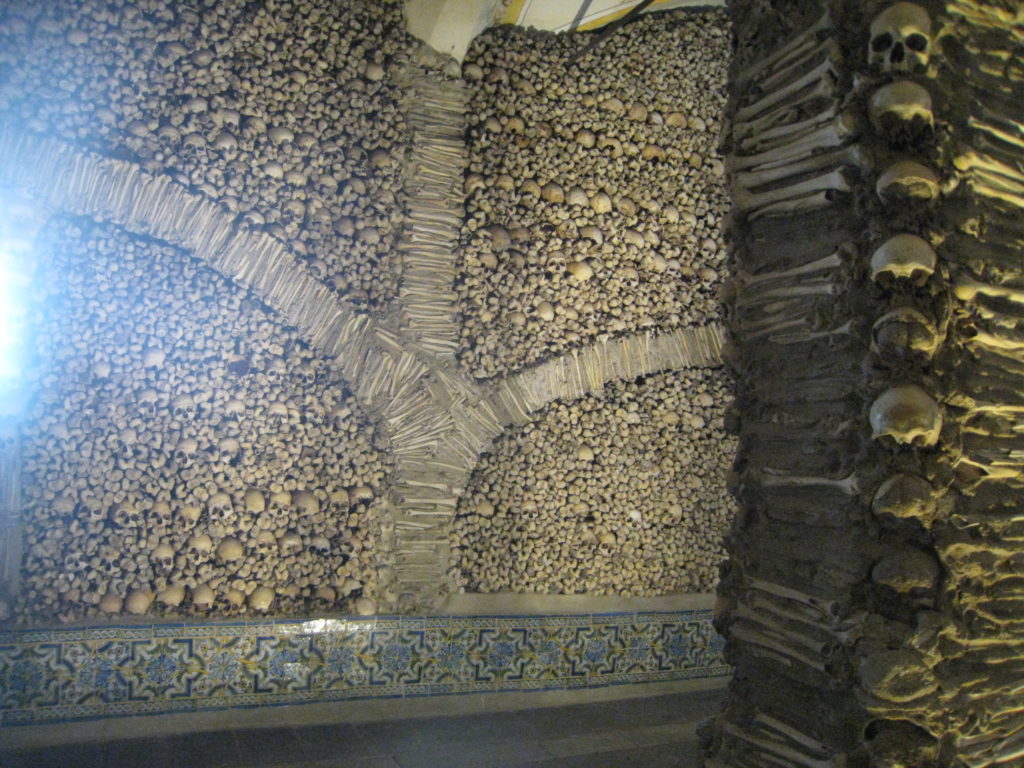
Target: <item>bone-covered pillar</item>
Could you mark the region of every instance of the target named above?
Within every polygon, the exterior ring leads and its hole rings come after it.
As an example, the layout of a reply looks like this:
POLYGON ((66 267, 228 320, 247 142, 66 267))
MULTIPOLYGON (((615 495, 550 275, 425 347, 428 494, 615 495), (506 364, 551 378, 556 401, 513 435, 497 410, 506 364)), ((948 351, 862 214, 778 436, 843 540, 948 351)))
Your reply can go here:
POLYGON ((737 373, 737 402, 730 423, 741 439, 732 484, 742 509, 721 583, 717 620, 736 671, 725 710, 705 732, 706 766, 787 767, 1007 766, 1024 764, 1024 97, 1024 8, 1016 0, 927 3, 733 1, 736 42, 728 129, 724 141, 734 205, 731 239, 733 278, 725 296, 731 331, 729 358, 737 373))

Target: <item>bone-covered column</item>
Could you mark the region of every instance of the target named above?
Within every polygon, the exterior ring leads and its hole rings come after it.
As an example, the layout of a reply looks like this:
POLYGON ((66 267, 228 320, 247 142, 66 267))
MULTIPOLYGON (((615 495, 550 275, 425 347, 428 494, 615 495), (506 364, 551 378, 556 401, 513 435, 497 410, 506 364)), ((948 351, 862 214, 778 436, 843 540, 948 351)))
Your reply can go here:
POLYGON ((738 373, 737 407, 731 422, 741 439, 733 486, 742 508, 722 580, 717 620, 736 671, 726 709, 706 732, 707 766, 1015 766, 1024 761, 1024 523, 1021 511, 1024 458, 1024 259, 1024 11, 1010 2, 890 3, 773 3, 769 14, 757 2, 732 2, 737 40, 726 148, 733 197, 732 282, 725 296, 733 338, 729 356, 738 373))

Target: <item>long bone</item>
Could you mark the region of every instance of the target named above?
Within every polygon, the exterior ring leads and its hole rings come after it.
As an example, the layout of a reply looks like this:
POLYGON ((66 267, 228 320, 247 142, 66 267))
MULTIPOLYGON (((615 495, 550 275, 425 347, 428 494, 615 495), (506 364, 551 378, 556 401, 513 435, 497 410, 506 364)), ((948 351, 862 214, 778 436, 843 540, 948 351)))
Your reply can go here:
POLYGON ((828 749, 823 743, 803 733, 783 722, 760 711, 752 720, 767 730, 775 732, 799 744, 813 752, 828 753, 828 749))
MULTIPOLYGON (((734 625, 730 626, 730 635, 731 639, 743 641, 769 650, 780 656, 823 673, 826 671, 826 661, 814 658, 807 653, 789 646, 777 639, 770 637, 764 633, 741 625, 734 625)), ((789 660, 785 663, 790 664, 789 660)))
POLYGON ((770 468, 764 468, 761 484, 767 487, 777 487, 781 486, 792 487, 823 487, 834 488, 849 496, 853 496, 860 492, 860 487, 857 475, 853 473, 845 478, 838 480, 822 477, 811 477, 794 475, 787 473, 774 471, 770 468))
POLYGON ((776 619, 761 614, 753 610, 747 605, 739 604, 732 613, 733 618, 754 624, 763 629, 768 634, 776 634, 782 639, 793 642, 820 656, 824 657, 829 648, 835 644, 829 632, 830 640, 817 639, 807 634, 802 633, 776 619))
MULTIPOLYGON (((869 158, 859 146, 855 145, 838 150, 819 154, 808 157, 803 153, 799 156, 807 158, 794 162, 792 158, 782 159, 764 168, 759 167, 754 171, 736 173, 734 177, 735 184, 747 190, 782 181, 795 176, 837 167, 848 167, 866 169, 869 164, 869 158)), ((808 148, 815 146, 811 143, 808 148)))
POLYGON ((834 620, 839 616, 840 604, 836 601, 821 599, 792 588, 770 582, 762 579, 752 578, 749 582, 749 587, 753 590, 784 599, 815 610, 824 618, 834 620))
POLYGON ((772 91, 784 86, 790 80, 794 78, 794 73, 822 55, 826 54, 825 59, 838 66, 842 63, 840 46, 834 38, 827 38, 818 45, 810 50, 804 55, 789 62, 783 67, 776 70, 757 83, 757 88, 762 92, 772 91))
POLYGON ((817 194, 824 194, 838 192, 850 192, 850 187, 843 170, 837 169, 785 187, 763 192, 753 193, 741 188, 734 188, 734 199, 737 206, 744 213, 753 213, 770 205, 807 198, 817 194))
POLYGON ((755 119, 747 122, 737 123, 733 126, 732 135, 744 151, 757 150, 761 145, 774 143, 778 139, 782 139, 781 143, 792 140, 795 136, 806 132, 810 128, 822 125, 834 118, 838 111, 839 105, 835 98, 834 88, 831 82, 822 81, 813 88, 804 91, 792 101, 782 105, 755 119), (808 104, 817 100, 823 100, 827 102, 821 111, 808 118, 799 119, 801 110, 808 104))
POLYGON ((746 68, 736 76, 735 81, 737 87, 742 88, 752 79, 763 73, 772 71, 780 66, 786 66, 791 61, 802 56, 805 51, 814 48, 822 32, 831 28, 832 22, 830 14, 826 11, 816 22, 777 50, 746 68))
POLYGON ((788 746, 744 732, 738 727, 722 718, 719 722, 721 728, 735 738, 776 756, 785 762, 781 765, 798 766, 805 768, 845 768, 847 761, 846 754, 836 754, 826 758, 816 758, 788 746))
POLYGON ((752 274, 741 272, 737 275, 737 281, 745 290, 767 283, 772 283, 780 281, 787 281, 792 278, 811 273, 836 269, 842 265, 842 260, 837 250, 835 253, 817 260, 786 270, 771 272, 752 274))
POLYGON ((730 155, 726 160, 726 168, 732 172, 750 169, 771 168, 806 157, 809 153, 840 146, 858 134, 860 122, 852 113, 845 112, 824 123, 813 126, 812 130, 803 133, 795 132, 794 138, 789 142, 753 155, 730 155))
POLYGON ((833 102, 820 112, 808 118, 795 122, 788 122, 753 133, 741 138, 735 130, 733 136, 737 140, 740 151, 750 153, 764 153, 771 149, 785 145, 835 120, 839 112, 839 104, 833 102))
POLYGON ((832 92, 837 78, 835 63, 829 59, 825 59, 821 64, 784 86, 764 96, 755 102, 736 111, 735 119, 739 122, 746 123, 770 109, 789 103, 793 96, 814 85, 815 92, 824 85, 832 92))

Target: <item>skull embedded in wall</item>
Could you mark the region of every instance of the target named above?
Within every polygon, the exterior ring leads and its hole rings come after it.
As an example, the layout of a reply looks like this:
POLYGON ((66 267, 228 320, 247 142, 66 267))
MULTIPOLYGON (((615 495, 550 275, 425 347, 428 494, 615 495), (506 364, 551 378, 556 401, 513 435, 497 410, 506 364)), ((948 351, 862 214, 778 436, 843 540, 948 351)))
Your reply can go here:
POLYGON ((932 100, 928 91, 919 84, 909 80, 901 80, 880 87, 870 98, 869 111, 871 122, 874 128, 895 146, 904 146, 921 141, 932 135, 934 127, 934 118, 932 100))
POLYGON ((191 438, 187 438, 180 441, 175 448, 174 454, 174 458, 179 468, 188 468, 193 466, 198 453, 198 444, 196 440, 191 438))
POLYGON ((138 526, 141 520, 141 516, 135 505, 127 501, 117 502, 112 511, 111 517, 114 524, 120 528, 134 528, 138 526))
POLYGON ((208 502, 208 510, 209 518, 213 523, 224 524, 230 522, 233 516, 233 506, 231 498, 227 493, 219 492, 212 495, 208 502))
POLYGON ((878 14, 871 24, 868 60, 871 66, 885 72, 910 72, 926 67, 930 58, 931 32, 931 20, 926 10, 917 4, 906 2, 898 2, 878 14))
POLYGON ((296 519, 304 517, 316 515, 320 510, 320 504, 313 492, 306 490, 299 490, 292 493, 292 509, 296 519))
POLYGON ((904 385, 891 388, 880 395, 871 406, 869 416, 873 439, 888 438, 899 444, 926 447, 934 446, 938 441, 942 426, 942 415, 939 405, 918 385, 904 385))
POLYGON ((139 413, 145 418, 149 419, 154 417, 159 403, 159 397, 157 392, 153 389, 143 389, 137 395, 136 403, 139 413))
POLYGON ((171 524, 172 516, 172 511, 169 503, 165 501, 161 500, 155 502, 152 506, 147 517, 147 522, 150 527, 162 530, 169 528, 171 524))
POLYGON ((292 494, 287 491, 283 491, 271 494, 269 504, 267 510, 271 519, 279 523, 287 520, 290 516, 292 505, 292 494))
POLYGON ((224 464, 231 464, 240 453, 240 446, 239 441, 233 438, 225 438, 218 441, 216 456, 217 460, 224 464))
POLYGON ((196 413, 196 408, 194 400, 190 394, 184 394, 175 397, 171 402, 171 411, 175 419, 184 420, 189 420, 193 419, 196 413))
POLYGON ((254 517, 261 515, 266 510, 266 501, 263 493, 258 490, 253 488, 249 488, 244 492, 243 501, 243 506, 246 513, 254 517))

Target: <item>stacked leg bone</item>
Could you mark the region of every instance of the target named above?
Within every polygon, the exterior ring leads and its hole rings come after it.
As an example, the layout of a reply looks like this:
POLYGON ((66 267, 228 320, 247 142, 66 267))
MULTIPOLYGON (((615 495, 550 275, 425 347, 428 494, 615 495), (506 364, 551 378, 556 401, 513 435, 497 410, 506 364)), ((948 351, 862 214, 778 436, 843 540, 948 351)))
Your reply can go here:
POLYGON ((33 131, 53 134, 103 153, 133 159, 153 173, 165 173, 219 202, 245 226, 268 231, 302 255, 311 273, 354 301, 376 303, 394 296, 393 247, 401 227, 401 173, 409 142, 395 87, 387 78, 411 51, 398 3, 369 1, 314 8, 294 1, 270 6, 235 1, 197 6, 158 2, 112 3, 90 2, 8 3, 0 12, 0 57, 6 74, 0 85, 0 106, 6 119, 33 131))
POLYGON ((931 530, 948 577, 942 618, 929 616, 932 627, 925 646, 942 690, 940 705, 947 713, 943 750, 971 768, 1024 762, 1024 713, 1020 705, 1024 679, 1024 521, 1019 504, 1024 490, 1024 397, 1020 384, 1024 366, 1024 274, 1021 259, 1024 225, 1024 14, 1013 4, 960 1, 946 3, 943 15, 950 21, 933 82, 923 81, 935 95, 937 120, 949 137, 942 143, 941 168, 958 182, 943 204, 943 241, 936 246, 942 268, 948 270, 954 296, 948 343, 957 353, 937 358, 936 368, 944 387, 946 414, 956 441, 948 448, 949 486, 931 530))
POLYGON ((728 29, 721 13, 688 13, 676 17, 662 13, 630 25, 574 64, 569 61, 591 41, 586 35, 540 35, 509 27, 493 29, 474 42, 462 71, 471 89, 466 221, 462 231, 461 272, 457 286, 462 320, 461 357, 466 368, 476 377, 491 377, 584 345, 598 337, 652 326, 677 328, 717 319, 716 292, 724 259, 719 226, 726 203, 721 163, 715 158, 728 50, 728 29), (651 56, 654 51, 672 51, 672 56, 651 56))
POLYGON ((380 495, 388 467, 352 395, 329 366, 256 301, 179 252, 92 223, 67 221, 54 224, 43 250, 40 284, 46 286, 45 313, 40 314, 38 400, 23 431, 26 506, 23 513, 25 558, 19 613, 24 620, 70 619, 102 612, 218 615, 270 611, 280 615, 353 607, 374 592, 380 495))
MULTIPOLYGON (((741 433, 737 488, 744 511, 723 583, 719 621, 738 673, 726 712, 709 732, 710 765, 988 766, 1014 764, 1024 756, 1024 721, 1021 717, 1019 514, 1021 463, 1015 428, 1020 405, 1021 346, 1015 341, 1022 300, 1019 270, 1024 181, 1021 174, 1024 18, 998 3, 951 2, 946 8, 897 1, 859 10, 833 5, 815 25, 739 76, 735 117, 756 119, 754 104, 768 104, 820 56, 832 57, 836 113, 843 121, 788 138, 791 154, 758 157, 744 153, 748 119, 734 122, 732 176, 740 219, 735 229, 738 276, 729 305, 741 378, 737 424, 741 433), (826 238, 836 251, 794 266, 791 254, 819 247, 826 238), (799 245, 780 247, 777 238, 803 223, 799 245), (783 255, 786 263, 763 273, 756 260, 783 255), (806 66, 784 64, 806 49, 806 66), (778 439, 777 426, 788 425, 788 447, 778 439), (828 235, 814 234, 814 223, 830 222, 828 235)), ((812 76, 793 97, 814 92, 812 76)), ((791 130, 767 123, 770 137, 791 130)), ((740 42, 757 36, 740 24, 740 42)))
POLYGON ((862 122, 843 97, 849 86, 842 35, 824 3, 802 5, 805 16, 791 32, 759 23, 758 3, 735 3, 734 14, 739 48, 732 79, 731 128, 726 143, 735 214, 731 232, 734 277, 724 295, 733 344, 726 355, 738 373, 737 403, 728 423, 740 435, 733 489, 741 505, 739 520, 730 537, 730 559, 724 570, 717 621, 736 672, 726 710, 709 734, 709 766, 840 766, 863 714, 855 697, 846 690, 853 649, 867 616, 859 586, 870 569, 872 530, 863 496, 872 447, 866 421, 861 365, 868 343, 856 282, 860 272, 856 196, 869 167, 857 140, 862 122))

